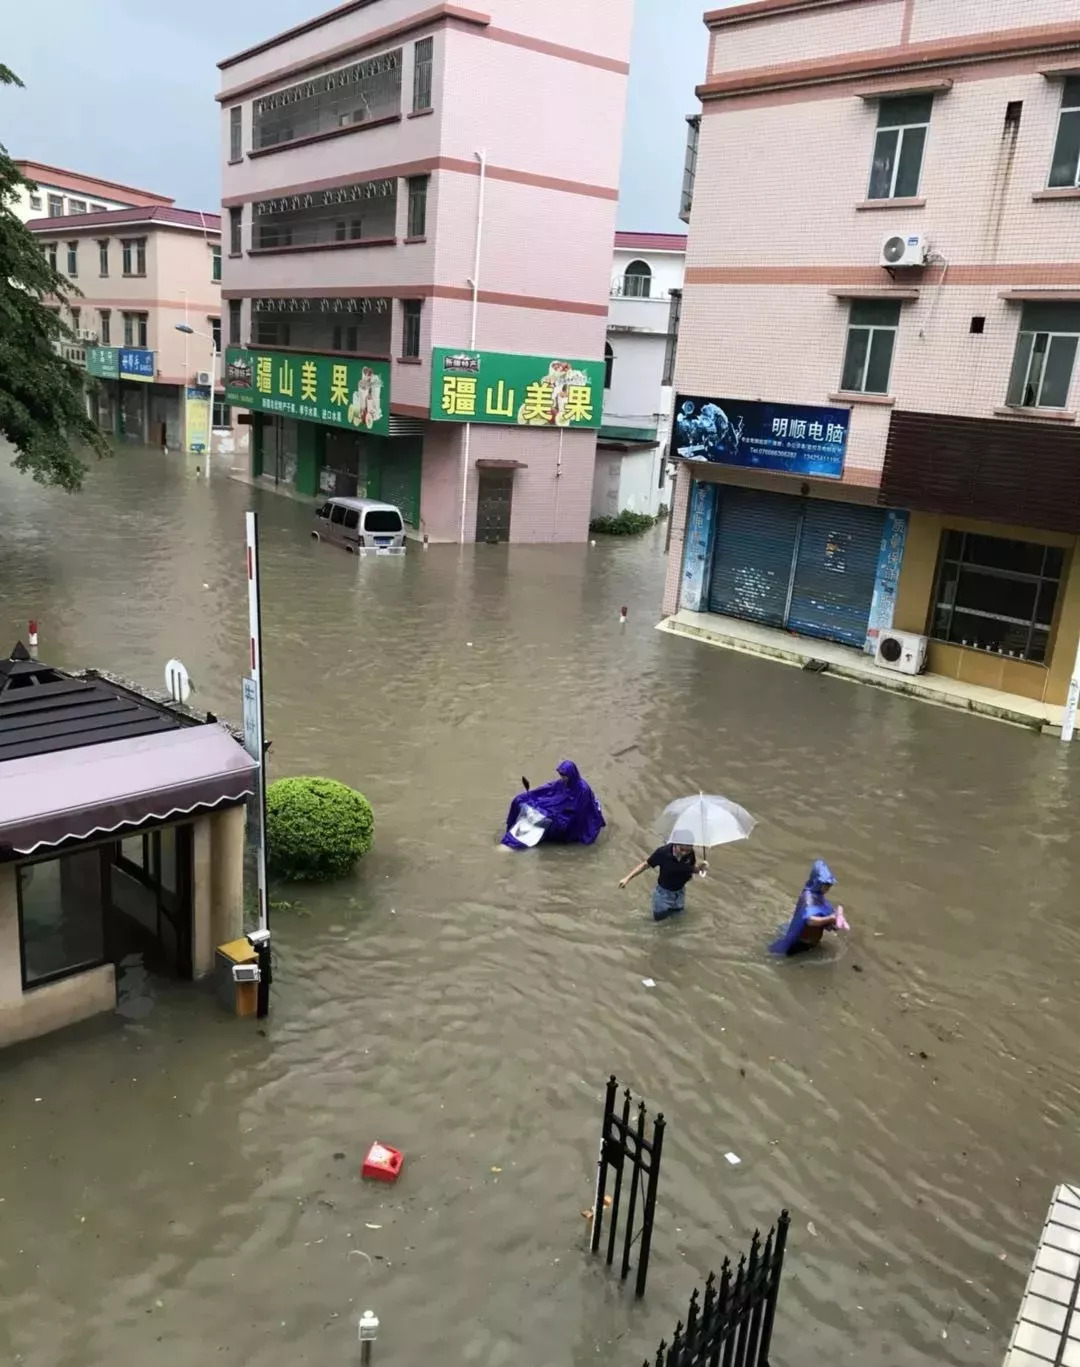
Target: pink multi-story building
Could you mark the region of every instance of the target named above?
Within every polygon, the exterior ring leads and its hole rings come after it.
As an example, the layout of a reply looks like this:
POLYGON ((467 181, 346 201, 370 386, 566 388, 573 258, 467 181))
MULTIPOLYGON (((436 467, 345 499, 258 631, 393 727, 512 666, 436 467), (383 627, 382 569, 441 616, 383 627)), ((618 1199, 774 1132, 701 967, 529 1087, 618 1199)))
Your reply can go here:
MULTIPOLYGON (((179 209, 169 203, 31 219, 27 225, 54 266, 72 285, 64 316, 74 335, 64 353, 92 376, 91 406, 102 429, 135 441, 173 448, 206 449, 211 376, 220 348, 220 219, 218 214, 179 209)), ((227 430, 229 419, 219 392, 215 397, 216 425, 227 430)))
POLYGON ((1080 631, 1080 465, 1078 343, 1080 339, 1080 8, 1071 0, 758 0, 706 14, 709 42, 701 115, 692 119, 684 200, 690 230, 676 373, 676 449, 681 456, 664 611, 714 612, 874 651, 886 630, 927 637, 930 671, 1055 704, 1065 700, 1080 631))
POLYGON ((352 0, 221 63, 228 394, 252 410, 252 474, 311 496, 360 493, 398 503, 411 526, 437 540, 579 541, 587 536, 597 431, 602 419, 605 334, 633 0, 611 0, 571 12, 525 0, 488 0, 481 10, 443 3, 421 8, 404 0, 352 0))

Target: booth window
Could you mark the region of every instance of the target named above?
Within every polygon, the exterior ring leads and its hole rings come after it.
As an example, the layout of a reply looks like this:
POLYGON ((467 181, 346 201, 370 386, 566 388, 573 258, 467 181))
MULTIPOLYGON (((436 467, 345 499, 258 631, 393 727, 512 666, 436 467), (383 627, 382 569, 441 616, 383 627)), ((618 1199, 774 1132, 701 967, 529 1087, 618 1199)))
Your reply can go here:
POLYGON ((100 856, 96 849, 76 851, 56 858, 19 866, 16 872, 23 987, 30 988, 95 967, 105 962, 104 907, 100 856))

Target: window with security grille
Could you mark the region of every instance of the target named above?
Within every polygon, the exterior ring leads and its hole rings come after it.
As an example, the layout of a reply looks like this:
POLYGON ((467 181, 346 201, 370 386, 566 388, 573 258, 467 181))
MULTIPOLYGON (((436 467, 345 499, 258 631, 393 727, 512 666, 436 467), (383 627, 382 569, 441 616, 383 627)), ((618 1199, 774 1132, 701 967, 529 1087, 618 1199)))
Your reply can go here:
POLYGON ((932 638, 953 644, 1036 663, 1045 663, 1064 566, 1063 548, 950 530, 943 533, 930 630, 932 638))

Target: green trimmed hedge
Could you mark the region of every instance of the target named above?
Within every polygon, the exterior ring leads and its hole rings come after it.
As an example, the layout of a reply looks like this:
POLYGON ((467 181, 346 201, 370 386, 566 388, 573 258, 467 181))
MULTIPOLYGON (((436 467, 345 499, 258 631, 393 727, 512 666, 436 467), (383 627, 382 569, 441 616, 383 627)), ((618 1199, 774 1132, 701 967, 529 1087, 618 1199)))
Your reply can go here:
POLYGON ((590 522, 590 532, 607 535, 620 536, 629 536, 639 534, 654 526, 657 519, 648 515, 626 510, 613 517, 602 517, 594 519, 590 522))
POLYGON ((370 804, 362 794, 335 780, 315 777, 295 777, 276 780, 267 789, 267 839, 268 863, 271 872, 290 881, 326 881, 344 877, 372 847, 374 830, 374 815, 370 804))

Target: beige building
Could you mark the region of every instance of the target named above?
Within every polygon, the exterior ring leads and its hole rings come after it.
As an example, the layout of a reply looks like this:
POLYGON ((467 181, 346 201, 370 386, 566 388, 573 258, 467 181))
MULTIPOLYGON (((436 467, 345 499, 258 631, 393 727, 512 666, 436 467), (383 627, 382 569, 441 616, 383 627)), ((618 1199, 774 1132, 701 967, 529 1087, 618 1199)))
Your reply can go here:
POLYGON ((216 946, 235 940, 242 932, 245 804, 253 789, 254 763, 223 726, 162 705, 96 674, 71 675, 35 662, 18 646, 9 660, 0 660, 0 1046, 33 1037, 116 1007, 118 980, 133 962, 158 975, 199 978, 214 968, 216 946))
MULTIPOLYGON (((154 205, 67 216, 33 219, 28 225, 52 263, 81 292, 70 297, 67 320, 76 336, 68 355, 99 382, 93 394, 98 421, 106 431, 140 442, 177 449, 205 446, 213 353, 221 348, 220 303, 221 248, 219 215, 154 205)), ((231 424, 222 401, 220 364, 215 365, 214 426, 226 428, 231 424)))
POLYGON ((682 455, 664 613, 690 609, 874 653, 884 631, 927 638, 930 673, 1057 707, 1065 700, 1080 630, 1080 365, 1080 11, 1073 0, 758 0, 709 13, 708 66, 691 132, 685 197, 690 230, 677 365, 676 451, 682 455))
POLYGON ((24 159, 16 159, 14 164, 19 172, 32 185, 17 190, 8 206, 17 218, 24 222, 43 218, 70 216, 134 207, 146 208, 171 206, 174 202, 171 198, 110 181, 24 159))

